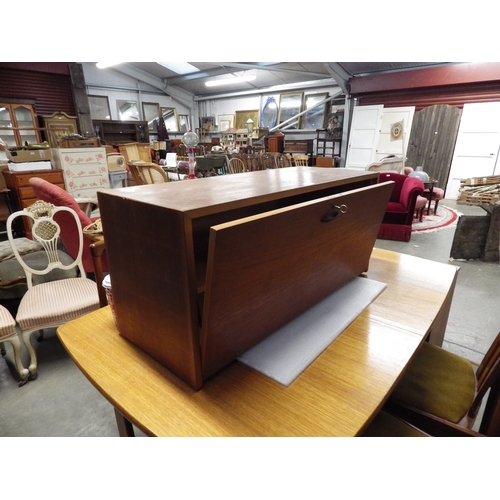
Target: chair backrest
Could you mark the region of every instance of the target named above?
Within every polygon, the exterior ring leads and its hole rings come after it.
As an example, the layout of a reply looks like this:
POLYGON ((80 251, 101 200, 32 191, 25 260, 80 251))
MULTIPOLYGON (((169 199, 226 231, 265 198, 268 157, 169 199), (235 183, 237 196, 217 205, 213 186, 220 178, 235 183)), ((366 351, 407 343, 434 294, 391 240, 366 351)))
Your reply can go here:
POLYGON ((264 170, 268 169, 272 169, 276 168, 275 159, 275 155, 271 153, 264 153, 261 155, 261 159, 262 167, 264 170))
MULTIPOLYGON (((482 401, 488 390, 500 383, 500 332, 486 353, 476 372, 477 385, 476 392, 476 396, 470 408, 468 414, 472 419, 476 416, 480 408, 482 401)), ((482 417, 490 419, 489 426, 494 425, 498 432, 500 425, 500 415, 486 414, 482 417)), ((500 396, 497 389, 494 393, 490 394, 489 399, 495 398, 495 401, 488 401, 495 408, 499 406, 500 396)))
POLYGON ((295 166, 308 166, 308 163, 309 159, 307 155, 295 155, 293 158, 293 159, 295 166))
POLYGON ((167 174, 158 164, 146 162, 130 162, 126 165, 129 167, 136 185, 154 184, 157 183, 169 182, 167 174))
POLYGON ((55 269, 70 270, 77 268, 81 276, 85 276, 85 271, 82 264, 83 242, 83 233, 77 213, 69 207, 62 206, 58 207, 44 201, 40 200, 23 210, 12 213, 7 220, 7 231, 14 255, 25 271, 28 288, 32 288, 33 284, 32 275, 45 275, 55 269), (14 232, 12 228, 13 222, 17 217, 26 217, 30 219, 32 223, 32 235, 33 239, 42 245, 43 249, 46 253, 47 259, 46 264, 36 268, 32 267, 22 257, 15 243, 14 232), (67 213, 71 218, 78 236, 78 251, 72 262, 65 264, 61 261, 59 251, 60 246, 61 228, 54 216, 59 213, 67 213))
POLYGON ((403 173, 403 158, 397 157, 388 157, 381 160, 377 162, 373 162, 366 167, 366 170, 373 171, 386 171, 393 170, 399 173, 403 173))
POLYGON ((245 165, 243 161, 241 159, 237 158, 231 158, 227 164, 227 169, 229 174, 237 173, 241 173, 245 172, 245 165))
POLYGON ((291 160, 289 156, 279 153, 281 154, 276 155, 275 158, 276 168, 282 168, 291 167, 291 160))
MULTIPOLYGON (((57 206, 65 206, 72 209, 78 216, 80 223, 80 230, 93 223, 94 219, 88 216, 80 207, 76 200, 66 191, 58 186, 38 177, 31 177, 29 180, 30 185, 34 192, 35 196, 39 199, 57 206)), ((56 219, 61 228, 61 240, 68 254, 74 259, 78 253, 79 243, 78 229, 72 222, 72 218, 68 213, 62 212, 56 213, 56 219)), ((85 244, 82 258, 85 271, 89 273, 94 273, 94 268, 90 251, 89 246, 85 244)), ((103 268, 107 271, 107 261, 105 256, 103 256, 103 268)))

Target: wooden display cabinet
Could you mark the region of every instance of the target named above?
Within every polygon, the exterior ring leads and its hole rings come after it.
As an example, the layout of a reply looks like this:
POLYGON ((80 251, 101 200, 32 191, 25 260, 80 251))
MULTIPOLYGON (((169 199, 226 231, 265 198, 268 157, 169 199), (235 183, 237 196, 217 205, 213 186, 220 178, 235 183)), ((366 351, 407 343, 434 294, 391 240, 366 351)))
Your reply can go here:
POLYGON ((98 192, 99 207, 106 240, 107 256, 111 275, 117 323, 120 334, 141 348, 194 388, 200 388, 206 380, 255 344, 367 269, 370 256, 392 187, 392 183, 378 183, 378 173, 308 167, 297 167, 251 172, 182 182, 145 185, 133 190, 120 188, 98 192))
POLYGON ((41 143, 41 138, 39 128, 37 125, 36 115, 33 106, 28 104, 20 104, 0 102, 0 136, 9 147, 17 147, 24 146, 26 142, 30 144, 41 143))
POLYGON ((131 121, 109 120, 93 120, 94 134, 107 144, 120 144, 136 142, 141 143, 149 143, 149 136, 148 123, 145 121, 131 121))

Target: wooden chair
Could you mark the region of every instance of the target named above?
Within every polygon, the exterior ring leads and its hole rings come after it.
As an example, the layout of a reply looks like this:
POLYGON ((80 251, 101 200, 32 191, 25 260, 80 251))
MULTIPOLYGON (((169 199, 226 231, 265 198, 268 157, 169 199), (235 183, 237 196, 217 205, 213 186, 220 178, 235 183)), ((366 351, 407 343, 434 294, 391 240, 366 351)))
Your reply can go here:
POLYGON ((276 169, 277 168, 284 168, 291 167, 291 159, 288 155, 282 154, 281 153, 275 156, 276 169))
POLYGON ((240 173, 245 172, 245 164, 241 159, 237 158, 231 158, 227 164, 227 170, 229 174, 240 173))
MULTIPOLYGON (((422 424, 425 430, 406 419, 404 414, 393 413, 384 409, 379 412, 361 435, 361 437, 428 437, 432 436, 437 437, 485 437, 481 434, 468 428, 455 428, 451 433, 449 427, 438 422, 431 425, 422 424)), ((420 420, 420 424, 424 423, 420 420)))
POLYGON ((375 417, 368 427, 360 437, 429 437, 429 434, 422 431, 405 421, 385 411, 380 411, 375 417))
POLYGON ((36 353, 31 342, 32 333, 51 327, 56 327, 97 309, 99 305, 98 289, 94 281, 86 277, 82 261, 83 245, 84 239, 80 221, 75 211, 65 206, 56 207, 52 204, 39 200, 34 204, 10 215, 7 221, 7 232, 15 257, 23 268, 26 275, 28 290, 22 298, 15 318, 18 324, 24 342, 30 354, 30 364, 28 370, 21 370, 21 385, 37 377, 37 362, 36 353), (32 224, 32 234, 34 239, 41 244, 47 255, 45 266, 32 267, 23 259, 14 243, 13 224, 17 217, 26 217, 32 224), (59 248, 61 231, 56 215, 67 211, 72 217, 78 233, 79 248, 76 258, 65 264, 62 260, 59 248), (79 276, 36 284, 32 276, 43 276, 56 269, 67 270, 76 269, 79 276))
POLYGON ((308 166, 309 162, 309 159, 307 155, 296 155, 293 157, 293 161, 295 165, 296 166, 308 166))
POLYGON ((264 170, 277 168, 276 167, 275 160, 275 155, 271 153, 264 153, 261 155, 261 159, 262 167, 264 170))
POLYGON ((484 357, 479 366, 459 356, 426 342, 423 344, 390 397, 387 408, 423 429, 434 421, 445 425, 452 431, 457 428, 472 428, 485 395, 489 392, 479 431, 482 434, 490 436, 500 436, 500 332, 484 357))
POLYGON ((0 352, 3 357, 6 353, 4 342, 8 342, 12 345, 15 365, 21 379, 20 385, 24 385, 28 379, 29 373, 28 369, 24 368, 21 359, 21 341, 16 328, 16 322, 8 310, 4 307, 0 305, 0 352))
POLYGON ((169 182, 169 179, 166 173, 158 164, 146 162, 128 162, 127 164, 130 169, 133 178, 136 185, 142 185, 169 182))

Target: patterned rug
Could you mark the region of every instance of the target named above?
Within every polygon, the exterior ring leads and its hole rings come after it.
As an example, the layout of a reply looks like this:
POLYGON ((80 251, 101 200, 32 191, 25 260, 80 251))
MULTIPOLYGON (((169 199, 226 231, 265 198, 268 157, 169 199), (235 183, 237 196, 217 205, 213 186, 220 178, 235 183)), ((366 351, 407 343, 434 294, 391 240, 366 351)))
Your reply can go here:
POLYGON ((425 209, 421 223, 417 217, 413 219, 412 228, 412 232, 429 232, 441 230, 455 226, 461 214, 453 209, 439 205, 435 215, 432 208, 428 216, 425 209))

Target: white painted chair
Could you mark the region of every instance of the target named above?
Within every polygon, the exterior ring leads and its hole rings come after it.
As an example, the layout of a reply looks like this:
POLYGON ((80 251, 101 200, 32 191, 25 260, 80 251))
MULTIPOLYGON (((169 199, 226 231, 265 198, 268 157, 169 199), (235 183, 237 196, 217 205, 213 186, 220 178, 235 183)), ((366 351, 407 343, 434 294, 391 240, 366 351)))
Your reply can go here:
POLYGON ((97 284, 86 276, 82 263, 82 256, 84 240, 80 221, 75 211, 67 207, 56 207, 48 202, 38 201, 26 209, 12 213, 7 220, 7 233, 15 256, 25 271, 28 289, 20 302, 16 318, 24 342, 30 354, 30 364, 28 370, 21 370, 21 385, 37 377, 37 362, 36 353, 31 341, 32 334, 43 329, 56 327, 99 308, 99 298, 97 284), (14 243, 14 237, 12 229, 13 223, 17 217, 31 218, 33 239, 41 244, 46 254, 46 261, 34 268, 23 259, 14 243), (66 264, 61 261, 63 252, 59 251, 59 243, 61 230, 58 222, 63 218, 71 218, 78 229, 79 241, 79 248, 75 259, 66 264), (69 270, 77 269, 77 276, 43 283, 35 284, 33 276, 44 276, 55 269, 69 270))
POLYGON ((8 342, 12 345, 14 356, 14 360, 16 368, 21 378, 20 386, 27 382, 29 373, 28 369, 24 368, 21 359, 21 341, 16 328, 16 322, 8 310, 4 307, 0 305, 0 352, 3 357, 7 353, 3 342, 8 342))

